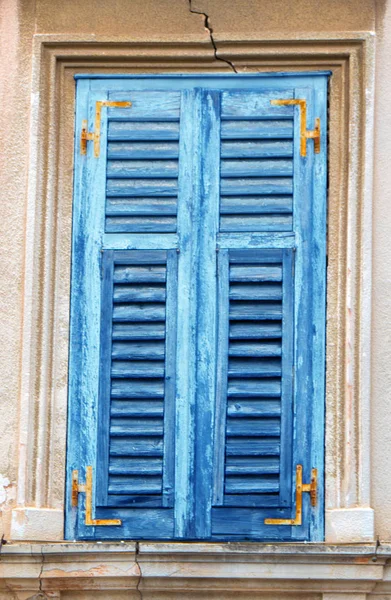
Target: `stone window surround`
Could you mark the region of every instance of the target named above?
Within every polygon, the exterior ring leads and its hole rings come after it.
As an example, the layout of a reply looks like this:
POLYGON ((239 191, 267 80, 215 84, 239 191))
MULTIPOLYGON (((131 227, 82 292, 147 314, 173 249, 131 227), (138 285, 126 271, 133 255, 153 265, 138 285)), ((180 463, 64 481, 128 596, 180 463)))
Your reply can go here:
MULTIPOLYGON (((29 144, 29 167, 26 214, 22 349, 20 389, 17 492, 17 507, 12 510, 10 537, 14 540, 63 541, 65 457, 66 447, 67 379, 74 117, 75 73, 145 73, 192 72, 197 73, 230 71, 229 65, 215 58, 208 42, 184 42, 172 39, 144 41, 87 36, 34 35, 29 144)), ((296 34, 294 39, 287 37, 256 39, 217 39, 219 57, 233 62, 238 72, 265 72, 330 70, 329 169, 326 428, 326 543, 371 542, 374 538, 374 516, 370 504, 370 350, 372 177, 373 163, 374 34, 369 32, 354 34, 296 34)))

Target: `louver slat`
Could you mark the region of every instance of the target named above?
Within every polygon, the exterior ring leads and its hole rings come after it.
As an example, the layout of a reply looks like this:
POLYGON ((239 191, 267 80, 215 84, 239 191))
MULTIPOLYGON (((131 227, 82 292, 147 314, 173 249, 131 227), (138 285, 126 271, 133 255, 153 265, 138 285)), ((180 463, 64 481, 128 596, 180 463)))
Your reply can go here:
POLYGON ((157 92, 145 92, 142 96, 137 92, 132 92, 132 110, 109 110, 106 182, 106 211, 105 230, 109 233, 175 233, 177 226, 176 218, 178 186, 180 121, 180 94, 176 92, 167 93, 165 100, 159 102, 157 92))
POLYGON ((223 504, 227 506, 259 506, 271 501, 277 501, 282 483, 281 476, 282 453, 290 444, 289 440, 281 440, 281 426, 289 400, 291 369, 286 367, 292 360, 290 347, 292 296, 292 280, 291 251, 273 250, 245 251, 245 250, 229 251, 226 266, 228 270, 227 288, 229 308, 227 383, 226 388, 226 412, 223 504), (273 320, 263 321, 262 317, 272 304, 274 312, 273 320), (252 320, 245 320, 250 312, 252 320))
POLYGON ((166 382, 166 375, 170 381, 173 376, 167 363, 167 313, 172 314, 173 306, 168 311, 167 298, 173 296, 167 285, 176 278, 176 270, 168 277, 169 266, 176 260, 175 253, 163 251, 104 251, 103 257, 104 287, 103 298, 106 320, 102 325, 106 336, 106 362, 102 362, 102 369, 109 368, 106 389, 110 397, 108 416, 107 499, 108 506, 114 503, 143 506, 164 506, 163 487, 170 477, 164 465, 173 460, 167 449, 167 433, 165 421, 173 407, 173 400, 166 382))
POLYGON ((220 218, 220 232, 231 232, 292 231, 293 168, 293 115, 291 107, 282 107, 271 114, 269 94, 225 92, 222 96, 221 148, 220 173, 221 177, 220 218))

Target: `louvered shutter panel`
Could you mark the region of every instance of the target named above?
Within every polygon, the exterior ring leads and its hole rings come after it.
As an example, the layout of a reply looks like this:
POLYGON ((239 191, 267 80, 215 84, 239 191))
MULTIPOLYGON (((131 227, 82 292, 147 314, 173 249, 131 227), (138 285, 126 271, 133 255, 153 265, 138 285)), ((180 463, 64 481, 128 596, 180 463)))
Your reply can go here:
POLYGON ((102 442, 98 449, 98 461, 100 477, 98 481, 98 503, 114 506, 172 506, 174 457, 170 429, 173 425, 175 365, 176 251, 103 251, 103 273, 101 343, 101 377, 100 400, 101 413, 99 438, 102 442))
POLYGON ((221 322, 222 331, 228 329, 228 349, 226 361, 227 377, 222 384, 223 401, 226 405, 224 411, 226 418, 223 492, 225 505, 260 506, 278 502, 278 494, 286 484, 287 475, 282 458, 290 449, 290 441, 286 436, 290 428, 288 423, 282 424, 282 420, 288 420, 292 406, 292 338, 293 320, 292 251, 288 250, 228 251, 221 262, 221 270, 228 269, 228 274, 221 273, 228 283, 224 303, 228 295, 228 310, 222 310, 222 315, 228 314, 227 322, 221 322), (281 434, 285 430, 285 439, 281 434))
MULTIPOLYGON (((180 119, 180 94, 171 92, 163 95, 157 92, 145 92, 132 91, 132 110, 120 109, 109 109, 107 160, 107 192, 105 230, 109 233, 145 233, 176 232, 180 119)), ((119 93, 112 96, 117 100, 129 98, 129 94, 119 93)))
MULTIPOLYGON (((293 195, 293 115, 291 110, 284 108, 279 111, 271 110, 270 101, 274 93, 248 92, 250 93, 233 92, 222 95, 221 151, 220 232, 245 232, 292 231, 293 195)), ((289 97, 289 93, 283 92, 282 97, 289 97)))

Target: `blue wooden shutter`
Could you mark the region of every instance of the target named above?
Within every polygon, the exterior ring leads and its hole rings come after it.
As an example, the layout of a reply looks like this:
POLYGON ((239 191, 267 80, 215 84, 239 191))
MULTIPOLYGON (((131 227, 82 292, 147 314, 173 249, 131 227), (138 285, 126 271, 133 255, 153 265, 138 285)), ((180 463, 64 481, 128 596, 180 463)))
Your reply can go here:
POLYGON ((174 536, 175 388, 176 373, 177 267, 176 245, 181 95, 177 90, 163 94, 148 90, 108 92, 105 85, 82 79, 78 84, 78 103, 77 122, 89 115, 88 128, 93 131, 96 102, 132 102, 131 108, 102 108, 99 157, 95 157, 92 145, 87 147, 87 156, 81 159, 77 145, 76 154, 75 197, 73 247, 73 285, 70 367, 70 436, 69 467, 78 469, 81 482, 85 476, 87 466, 91 466, 93 475, 93 511, 95 519, 120 519, 121 525, 91 527, 85 523, 85 501, 81 494, 78 512, 68 511, 67 530, 81 538, 170 538, 174 536))
MULTIPOLYGON (((220 222, 218 241, 218 348, 214 451, 214 490, 212 504, 211 535, 215 539, 299 540, 322 534, 321 511, 309 509, 309 499, 305 499, 305 517, 301 526, 267 525, 265 519, 290 519, 295 516, 295 471, 297 463, 303 465, 304 477, 309 479, 313 468, 323 469, 321 445, 315 452, 313 442, 323 425, 324 345, 324 317, 325 219, 324 188, 317 189, 314 179, 315 168, 321 181, 324 176, 324 156, 315 158, 313 148, 309 146, 307 158, 300 157, 300 114, 293 106, 273 106, 270 100, 304 98, 311 104, 310 118, 314 118, 315 90, 293 89, 223 92, 221 99, 220 222), (310 410, 315 410, 317 423, 310 416, 310 410)), ((324 81, 318 88, 318 109, 324 114, 324 91, 324 81)))
POLYGON ((87 539, 323 540, 323 445, 324 433, 326 112, 327 82, 326 76, 236 76, 202 77, 82 78, 78 79, 73 238, 67 503, 67 537, 87 539), (267 518, 291 518, 295 512, 295 473, 297 464, 303 465, 303 479, 308 481, 312 467, 318 469, 320 483, 316 510, 305 497, 301 526, 265 525, 267 518), (98 519, 121 519, 121 525, 93 526, 85 524, 86 502, 81 493, 78 510, 70 506, 72 470, 77 468, 82 483, 89 465, 93 472, 93 516, 98 519), (89 131, 93 131, 96 101, 132 101, 131 108, 103 107, 99 157, 94 157, 93 144, 88 143, 87 156, 81 156, 78 147, 82 120, 87 118, 89 131), (314 154, 313 140, 307 140, 307 156, 300 154, 300 112, 298 106, 274 106, 272 100, 306 99, 308 129, 319 116, 322 124, 321 154, 314 154))

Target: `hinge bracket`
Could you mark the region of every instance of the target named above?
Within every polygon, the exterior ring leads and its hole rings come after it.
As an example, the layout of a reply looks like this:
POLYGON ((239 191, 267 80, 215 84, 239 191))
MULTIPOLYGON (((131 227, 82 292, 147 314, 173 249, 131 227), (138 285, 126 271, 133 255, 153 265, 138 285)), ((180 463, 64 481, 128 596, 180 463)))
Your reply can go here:
POLYGON ((265 525, 289 525, 298 526, 302 525, 302 498, 303 492, 310 492, 311 507, 315 507, 317 504, 317 469, 312 469, 311 474, 311 483, 307 484, 303 484, 303 477, 302 473, 303 469, 302 465, 297 465, 296 470, 296 513, 294 519, 265 519, 265 525))
POLYGON ((94 519, 92 516, 92 509, 93 501, 92 503, 93 483, 92 466, 86 466, 86 484, 79 484, 78 479, 78 470, 72 470, 72 479, 71 502, 72 507, 78 507, 78 493, 85 493, 86 497, 85 516, 85 525, 90 526, 115 526, 122 525, 122 521, 118 519, 111 519, 107 520, 101 519, 94 519))
POLYGON ((300 155, 305 157, 307 153, 307 139, 314 139, 314 149, 315 153, 320 153, 321 130, 320 127, 320 118, 315 118, 315 126, 314 130, 307 130, 307 104, 305 99, 275 99, 270 101, 272 105, 278 105, 282 106, 293 105, 298 105, 300 109, 300 155))
POLYGON ((82 155, 87 155, 87 141, 94 141, 94 156, 97 158, 100 154, 100 140, 101 118, 101 113, 102 107, 128 108, 133 104, 129 101, 97 101, 95 111, 95 127, 94 132, 88 132, 88 124, 87 120, 83 120, 80 141, 80 151, 82 155))

